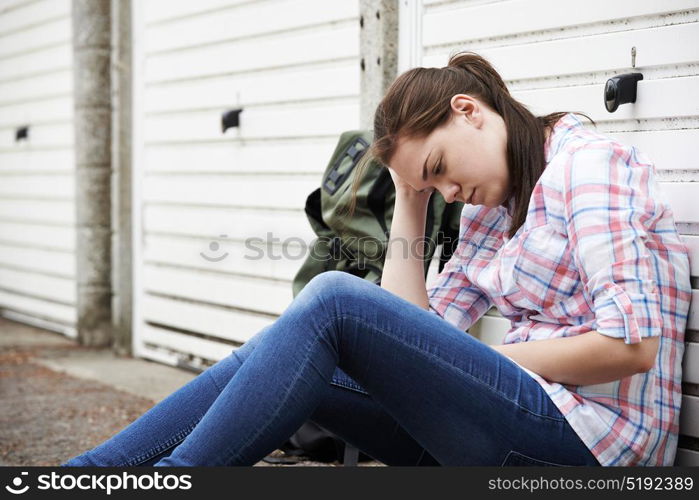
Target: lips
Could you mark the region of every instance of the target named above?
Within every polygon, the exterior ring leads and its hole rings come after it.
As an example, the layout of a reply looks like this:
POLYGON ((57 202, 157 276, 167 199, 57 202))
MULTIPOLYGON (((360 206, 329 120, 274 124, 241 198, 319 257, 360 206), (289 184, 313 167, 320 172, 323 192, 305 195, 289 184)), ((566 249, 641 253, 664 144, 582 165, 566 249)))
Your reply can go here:
POLYGON ((474 188, 471 192, 468 198, 466 198, 462 195, 463 191, 464 190, 460 191, 459 192, 454 198, 455 202, 457 200, 462 202, 466 204, 473 204, 476 190, 476 188, 474 188))

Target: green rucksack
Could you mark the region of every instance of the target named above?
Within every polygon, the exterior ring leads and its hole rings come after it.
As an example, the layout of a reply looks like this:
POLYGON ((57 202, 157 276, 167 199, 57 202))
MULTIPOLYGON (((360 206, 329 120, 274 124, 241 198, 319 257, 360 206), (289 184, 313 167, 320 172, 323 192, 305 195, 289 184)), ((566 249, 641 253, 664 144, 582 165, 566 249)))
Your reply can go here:
MULTIPOLYGON (((395 198, 395 187, 389 171, 373 159, 364 172, 357 194, 356 208, 352 217, 343 217, 349 206, 356 165, 366 152, 373 138, 371 130, 346 131, 341 136, 322 177, 321 186, 307 196, 305 211, 309 222, 317 237, 310 248, 311 252, 293 279, 294 298, 314 276, 331 269, 347 272, 380 285, 381 276, 389 238, 395 198)), ((425 234, 428 242, 425 254, 425 277, 437 245, 443 244, 439 265, 439 272, 453 252, 458 241, 460 216, 463 206, 461 202, 446 203, 441 194, 436 190, 430 199, 427 212, 425 234)))

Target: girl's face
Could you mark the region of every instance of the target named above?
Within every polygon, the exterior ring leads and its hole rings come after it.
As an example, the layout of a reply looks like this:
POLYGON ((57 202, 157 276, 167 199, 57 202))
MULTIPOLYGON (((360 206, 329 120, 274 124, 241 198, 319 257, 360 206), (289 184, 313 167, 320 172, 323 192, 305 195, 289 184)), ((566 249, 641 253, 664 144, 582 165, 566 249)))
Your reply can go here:
POLYGON ((509 191, 509 179, 506 156, 507 132, 503 118, 478 100, 465 94, 457 94, 451 98, 452 117, 449 122, 435 130, 426 137, 419 139, 402 137, 398 139, 395 152, 390 161, 390 167, 415 190, 422 191, 433 187, 439 191, 448 203, 455 201, 491 207, 505 205, 509 191))

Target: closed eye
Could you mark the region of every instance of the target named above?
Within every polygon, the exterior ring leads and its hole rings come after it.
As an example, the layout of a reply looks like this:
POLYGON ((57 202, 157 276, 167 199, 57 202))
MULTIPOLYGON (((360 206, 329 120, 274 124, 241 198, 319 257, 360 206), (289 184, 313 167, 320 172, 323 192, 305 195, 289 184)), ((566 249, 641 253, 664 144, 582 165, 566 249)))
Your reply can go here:
POLYGON ((441 161, 440 162, 437 166, 433 171, 433 174, 436 175, 440 174, 442 172, 442 168, 441 161))

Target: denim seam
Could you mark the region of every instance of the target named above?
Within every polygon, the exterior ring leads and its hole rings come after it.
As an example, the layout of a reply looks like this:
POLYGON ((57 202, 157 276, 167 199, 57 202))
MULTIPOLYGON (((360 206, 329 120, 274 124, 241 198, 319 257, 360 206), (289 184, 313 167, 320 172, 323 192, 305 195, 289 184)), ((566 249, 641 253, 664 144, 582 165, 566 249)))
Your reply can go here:
MULTIPOLYGON (((228 461, 228 464, 235 459, 239 459, 242 453, 249 447, 252 442, 272 425, 276 421, 280 414, 281 409, 291 393, 291 389, 288 389, 281 402, 277 406, 277 410, 272 416, 269 422, 264 427, 258 428, 258 431, 244 444, 241 447, 228 461)), ((320 335, 315 335, 312 343, 308 348, 302 364, 305 365, 309 358, 313 347, 318 343, 321 337, 320 335)), ((336 321, 337 317, 330 317, 332 318, 321 326, 320 330, 325 330, 332 322, 336 321)), ((299 370, 289 386, 291 388, 299 379, 301 374, 301 370, 299 370)), ((226 455, 230 455, 230 448, 226 450, 226 455)))
POLYGON ((426 450, 423 446, 420 456, 419 456, 415 465, 418 466, 419 466, 420 463, 426 452, 426 450))
POLYGON ((547 464, 551 466, 564 467, 574 467, 574 465, 566 464, 562 464, 554 462, 538 459, 517 451, 512 448, 506 455, 501 464, 500 467, 504 467, 511 455, 518 455, 523 458, 523 461, 527 461, 534 462, 530 465, 535 466, 534 463, 547 464))
MULTIPOLYGON (((565 417, 560 418, 539 414, 521 406, 519 403, 506 397, 503 393, 495 389, 478 378, 464 371, 459 367, 449 363, 437 356, 408 344, 402 344, 416 352, 424 354, 442 364, 472 379, 472 380, 498 394, 504 399, 508 401, 524 411, 538 417, 551 420, 558 422, 565 422, 565 417)), ((374 328, 394 340, 399 341, 401 340, 375 325, 368 324, 363 318, 351 315, 342 315, 341 318, 350 318, 368 327, 374 328)))
MULTIPOLYGON (((176 434, 162 445, 150 450, 147 454, 141 455, 135 459, 136 463, 131 465, 137 465, 146 461, 158 454, 182 442, 201 420, 202 416, 195 422, 176 434)), ((206 371, 202 373, 207 373, 218 393, 220 394, 222 390, 218 385, 210 371, 206 371)))
POLYGON ((357 384, 354 384, 348 381, 348 382, 331 380, 330 384, 357 392, 366 395, 370 394, 357 384))
POLYGON ((209 370, 205 370, 204 374, 205 373, 208 373, 209 377, 211 380, 214 386, 219 394, 219 396, 222 391, 222 388, 219 387, 213 376, 209 370))
POLYGON ((127 462, 124 466, 136 466, 169 449, 182 442, 196 426, 201 419, 201 417, 195 422, 190 424, 183 430, 177 433, 173 437, 151 449, 147 452, 127 462))

